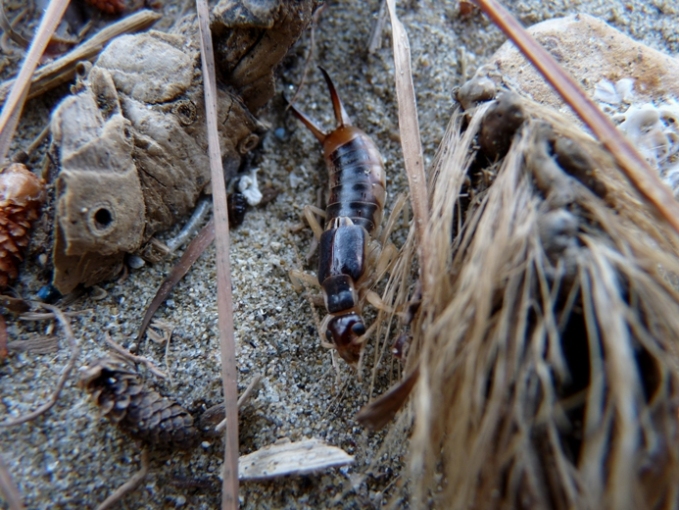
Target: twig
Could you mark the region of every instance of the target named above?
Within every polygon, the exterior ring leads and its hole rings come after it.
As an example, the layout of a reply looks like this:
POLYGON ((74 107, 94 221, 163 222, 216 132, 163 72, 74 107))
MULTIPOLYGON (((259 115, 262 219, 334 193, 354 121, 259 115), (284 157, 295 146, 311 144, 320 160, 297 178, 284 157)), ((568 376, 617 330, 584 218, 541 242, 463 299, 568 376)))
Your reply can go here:
POLYGON ((596 105, 578 85, 575 81, 554 59, 521 25, 497 0, 473 0, 521 51, 579 117, 591 130, 612 155, 620 168, 636 189, 667 222, 679 233, 679 206, 670 190, 661 180, 659 176, 636 150, 625 136, 621 134, 609 118, 602 113, 596 105))
POLYGON ((166 245, 172 253, 173 252, 180 248, 190 239, 194 238, 199 227, 204 221, 211 211, 211 201, 206 197, 200 199, 189 219, 176 236, 166 242, 166 245))
MULTIPOLYGON (((394 0, 386 0, 391 18, 395 71, 395 82, 398 104, 398 111, 400 135, 405 167, 409 184, 421 271, 421 275, 429 275, 429 248, 427 227, 428 223, 428 196, 424 168, 422 147, 419 132, 419 125, 414 88, 412 77, 409 41, 405 29, 398 19, 396 13, 394 0)), ((425 278, 422 284, 424 294, 433 283, 425 278)))
POLYGON ((97 508, 97 510, 107 510, 114 507, 121 499, 131 492, 138 488, 138 487, 148 474, 149 468, 149 455, 148 451, 145 447, 141 453, 141 467, 129 480, 122 485, 102 503, 97 508))
POLYGON ((35 410, 17 418, 0 423, 0 428, 4 428, 22 424, 32 420, 43 414, 54 406, 58 399, 67 379, 74 368, 79 354, 79 345, 74 336, 69 322, 66 316, 58 307, 44 303, 34 303, 51 311, 60 323, 64 331, 66 337, 71 347, 71 352, 69 360, 58 381, 56 388, 48 401, 40 406, 35 410))
POLYGON ((218 319, 220 334, 223 388, 226 415, 229 425, 226 430, 225 455, 222 470, 223 475, 222 494, 222 510, 238 508, 238 466, 239 446, 238 442, 237 371, 233 319, 233 306, 231 288, 229 245, 229 228, 226 192, 217 126, 217 100, 216 76, 211 35, 209 25, 209 12, 206 0, 197 0, 197 9, 200 35, 204 90, 208 136, 216 243, 217 291, 218 319))
POLYGON ((8 469, 1 455, 0 456, 0 494, 6 501, 10 510, 23 510, 24 508, 18 488, 12 479, 8 469))
POLYGON ((104 337, 107 344, 115 351, 123 357, 134 363, 142 363, 147 367, 149 371, 158 377, 163 379, 167 378, 167 374, 166 374, 155 366, 151 361, 144 357, 134 355, 112 340, 108 332, 106 332, 104 337))
POLYGON ((30 45, 30 41, 25 38, 24 36, 14 29, 13 25, 6 16, 6 12, 4 8, 4 3, 0 1, 0 27, 9 38, 22 47, 26 48, 30 45))
POLYGON ((32 155, 40 146, 48 136, 50 133, 51 127, 49 123, 47 124, 25 151, 28 156, 32 155))
MULTIPOLYGON (((122 34, 138 31, 148 27, 162 16, 158 13, 148 10, 142 10, 123 19, 118 22, 103 29, 62 57, 42 67, 33 74, 31 85, 27 98, 30 99, 72 79, 75 74, 77 65, 80 61, 93 59, 110 40, 122 34)), ((0 101, 3 100, 15 80, 10 80, 0 85, 0 101)))
MULTIPOLYGON (((240 410, 241 406, 247 401, 254 390, 259 384, 262 378, 262 374, 256 374, 253 378, 248 386, 238 400, 237 405, 240 410)), ((227 423, 227 419, 226 418, 219 423, 219 424, 215 426, 215 431, 220 433, 223 432, 226 427, 227 423)))
POLYGON ((31 43, 28 53, 8 98, 5 102, 0 118, 0 162, 5 161, 28 92, 30 80, 46 47, 57 27, 69 3, 69 0, 51 0, 38 28, 37 32, 31 43))

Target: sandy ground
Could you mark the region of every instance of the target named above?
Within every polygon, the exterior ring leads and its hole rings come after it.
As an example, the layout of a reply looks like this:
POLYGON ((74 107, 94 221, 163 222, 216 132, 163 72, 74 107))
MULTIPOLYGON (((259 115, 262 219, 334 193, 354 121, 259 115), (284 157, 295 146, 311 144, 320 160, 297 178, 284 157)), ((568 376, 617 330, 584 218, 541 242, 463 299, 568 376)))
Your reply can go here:
MULTIPOLYGON (((318 191, 325 189, 326 175, 317 141, 286 112, 279 93, 260 116, 273 126, 255 157, 261 179, 282 191, 272 204, 249 211, 243 226, 232 232, 232 271, 240 390, 257 374, 265 376, 259 392, 241 409, 240 428, 241 455, 283 438, 319 437, 356 456, 354 466, 311 475, 241 485, 241 503, 244 508, 378 507, 388 502, 404 506, 401 471, 407 446, 395 432, 367 433, 355 422, 354 415, 370 398, 382 392, 399 374, 399 366, 388 358, 381 362, 374 387, 371 380, 374 346, 369 346, 361 381, 340 359, 334 365, 331 352, 320 346, 311 305, 294 291, 286 272, 291 268, 312 268, 303 261, 312 237, 309 229, 290 234, 305 204, 315 203, 318 191)), ((94 508, 139 468, 140 447, 103 419, 71 377, 55 408, 33 422, 0 431, 0 451, 29 508, 94 508)), ((316 49, 306 84, 297 99, 299 107, 326 126, 332 125, 332 113, 324 84, 314 65, 321 64, 330 72, 355 123, 376 138, 386 160, 391 197, 406 187, 400 155, 389 31, 384 32, 383 48, 371 55, 366 51, 380 2, 329 2, 316 29, 316 49)), ((453 107, 451 94, 505 39, 480 13, 460 18, 456 3, 420 0, 401 7, 400 14, 410 36, 425 160, 431 162, 453 107)), ((175 327, 167 360, 164 347, 145 339, 137 348, 173 378, 158 387, 195 412, 222 401, 215 293, 214 249, 209 249, 156 315, 175 327)), ((126 281, 102 284, 107 296, 97 301, 87 295, 66 308, 70 311, 84 311, 71 322, 82 348, 78 367, 106 353, 103 331, 119 343, 131 348, 143 311, 172 265, 172 261, 133 270, 126 281)), ((187 453, 153 454, 150 474, 139 489, 125 499, 120 508, 219 508, 222 441, 212 440, 187 453)), ((674 0, 514 2, 510 7, 525 25, 580 11, 598 16, 641 41, 675 56, 679 51, 679 8, 674 0)), ((59 351, 47 354, 19 353, 0 363, 0 419, 26 413, 48 397, 70 353, 59 330, 59 351)), ((14 149, 24 146, 44 127, 51 109, 67 91, 66 87, 30 103, 14 149)), ((299 82, 310 39, 307 32, 280 68, 279 91, 291 96, 299 82)), ((28 263, 16 290, 30 298, 44 284, 36 256, 28 263)), ((29 339, 52 332, 51 321, 10 323, 11 339, 29 339)), ((166 23, 178 13, 180 2, 165 2, 166 23)), ((397 245, 403 241, 403 228, 391 238, 397 245)), ((39 169, 41 154, 31 162, 39 169)), ((2 74, 12 73, 11 64, 2 74)))

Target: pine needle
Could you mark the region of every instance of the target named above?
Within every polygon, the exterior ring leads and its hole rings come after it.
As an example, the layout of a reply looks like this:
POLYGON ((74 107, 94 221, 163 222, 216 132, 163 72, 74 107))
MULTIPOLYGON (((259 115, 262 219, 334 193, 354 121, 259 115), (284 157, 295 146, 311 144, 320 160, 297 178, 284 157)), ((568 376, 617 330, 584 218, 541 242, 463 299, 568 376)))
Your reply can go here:
POLYGON ((216 75, 211 34, 209 26, 209 12, 206 0, 197 0, 198 21, 200 33, 202 62, 210 161, 212 180, 212 190, 216 246, 217 290, 218 317, 221 345, 222 373, 227 422, 223 470, 222 505, 223 510, 238 508, 238 459, 239 455, 237 372, 233 318, 233 305, 231 287, 229 225, 226 192, 217 125, 217 98, 216 75))

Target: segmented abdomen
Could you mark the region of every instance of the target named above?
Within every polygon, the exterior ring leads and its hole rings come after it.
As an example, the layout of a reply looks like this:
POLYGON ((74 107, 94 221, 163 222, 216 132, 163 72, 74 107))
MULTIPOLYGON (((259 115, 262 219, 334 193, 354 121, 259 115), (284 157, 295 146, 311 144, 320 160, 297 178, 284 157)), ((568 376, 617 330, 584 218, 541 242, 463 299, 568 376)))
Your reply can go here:
POLYGON ((356 132, 354 137, 337 147, 327 158, 329 177, 330 196, 326 210, 327 214, 326 225, 331 225, 334 219, 340 217, 348 217, 357 225, 362 225, 371 236, 381 223, 386 193, 385 174, 380 154, 376 146, 366 134, 356 128, 352 128, 356 132))

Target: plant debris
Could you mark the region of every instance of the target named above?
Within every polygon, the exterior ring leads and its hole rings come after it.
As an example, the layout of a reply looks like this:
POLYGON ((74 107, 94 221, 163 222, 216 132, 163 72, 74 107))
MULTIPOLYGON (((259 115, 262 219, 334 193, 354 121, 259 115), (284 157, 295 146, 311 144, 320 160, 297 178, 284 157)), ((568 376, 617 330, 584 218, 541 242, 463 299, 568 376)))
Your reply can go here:
POLYGON ((23 164, 13 163, 0 170, 0 288, 4 288, 18 276, 18 267, 23 258, 23 253, 28 245, 33 223, 38 219, 40 208, 46 196, 44 181, 28 170, 23 164))
POLYGON ((339 448, 331 446, 318 439, 308 439, 296 442, 292 442, 286 438, 250 454, 239 457, 239 479, 244 480, 265 480, 283 476, 308 474, 329 468, 345 466, 353 462, 353 457, 339 448))
POLYGON ((121 358, 110 357, 95 361, 88 366, 81 375, 81 384, 92 396, 92 400, 101 410, 102 414, 132 437, 155 447, 175 449, 189 449, 196 445, 199 439, 198 431, 193 425, 193 417, 176 402, 159 394, 156 390, 149 389, 131 364, 121 358))

